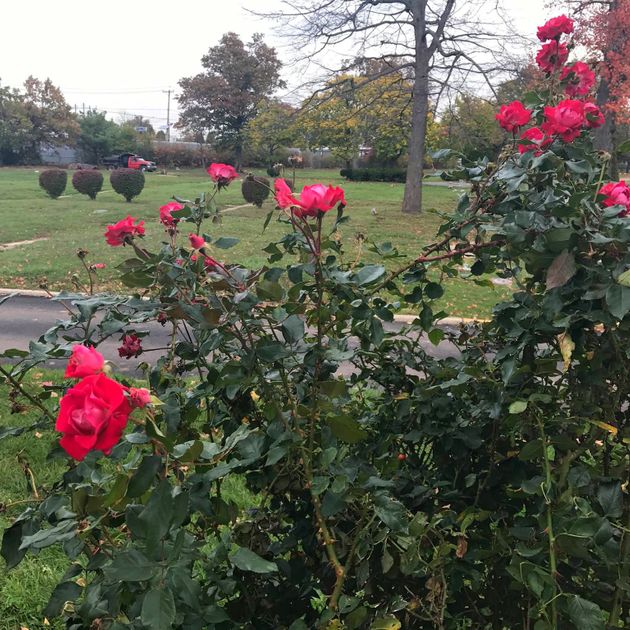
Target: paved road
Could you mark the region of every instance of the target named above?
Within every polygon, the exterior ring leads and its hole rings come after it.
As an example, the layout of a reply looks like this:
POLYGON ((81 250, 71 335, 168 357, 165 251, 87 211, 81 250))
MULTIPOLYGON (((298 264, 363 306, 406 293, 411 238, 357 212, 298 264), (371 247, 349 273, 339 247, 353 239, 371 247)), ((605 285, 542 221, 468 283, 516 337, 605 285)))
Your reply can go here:
MULTIPOLYGON (((12 348, 27 349, 29 342, 38 338, 57 321, 67 319, 68 313, 61 303, 43 297, 16 296, 0 304, 0 351, 12 348)), ((131 375, 138 375, 137 366, 140 360, 147 361, 157 357, 158 353, 141 355, 140 359, 125 360, 118 357, 117 348, 121 344, 117 335, 103 343, 99 349, 107 359, 115 364, 118 371, 131 375)), ((164 347, 168 341, 167 330, 156 323, 143 326, 142 330, 150 331, 150 344, 147 340, 144 345, 148 347, 164 347)), ((430 343, 427 338, 422 338, 421 345, 430 355, 441 358, 458 355, 456 350, 449 342, 443 342, 437 347, 430 343)), ((65 367, 65 360, 50 360, 45 367, 60 368, 65 367)), ((401 323, 384 324, 387 330, 394 332, 401 329, 401 323)), ((351 366, 346 365, 341 368, 341 373, 348 373, 351 366)))

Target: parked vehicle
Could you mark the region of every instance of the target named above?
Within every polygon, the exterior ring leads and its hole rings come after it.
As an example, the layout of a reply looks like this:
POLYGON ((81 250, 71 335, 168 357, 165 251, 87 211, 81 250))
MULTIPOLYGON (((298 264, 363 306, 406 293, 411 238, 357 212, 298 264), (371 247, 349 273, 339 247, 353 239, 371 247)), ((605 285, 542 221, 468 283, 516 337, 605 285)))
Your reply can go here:
POLYGON ((110 156, 103 159, 103 165, 109 169, 124 168, 129 168, 138 170, 152 172, 158 168, 155 163, 147 160, 136 154, 128 153, 124 153, 122 154, 110 156))

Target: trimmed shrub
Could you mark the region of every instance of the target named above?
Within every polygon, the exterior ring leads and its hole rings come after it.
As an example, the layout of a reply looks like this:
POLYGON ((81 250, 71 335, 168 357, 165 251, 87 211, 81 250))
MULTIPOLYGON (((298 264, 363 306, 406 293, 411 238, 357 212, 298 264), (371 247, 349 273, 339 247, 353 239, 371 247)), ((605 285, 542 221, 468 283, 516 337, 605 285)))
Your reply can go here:
POLYGON ((269 197, 271 191, 270 188, 270 182, 267 178, 250 175, 244 179, 242 186, 242 193, 245 200, 249 203, 251 203, 260 208, 265 200, 269 197))
POLYGON ((401 168, 370 167, 368 168, 357 168, 359 169, 347 168, 341 169, 340 175, 350 181, 364 181, 387 182, 405 183, 406 179, 406 170, 401 168))
POLYGON ((42 171, 39 176, 39 184, 51 198, 56 199, 65 191, 67 183, 67 172, 64 170, 55 168, 42 171))
POLYGON ((96 199, 97 193, 101 191, 102 189, 104 179, 102 173, 97 170, 77 170, 72 177, 72 185, 79 193, 87 195, 93 200, 96 199))
POLYGON ((126 201, 129 202, 141 193, 144 187, 145 181, 145 177, 142 171, 134 169, 123 168, 112 171, 110 178, 110 183, 115 191, 125 197, 126 201))

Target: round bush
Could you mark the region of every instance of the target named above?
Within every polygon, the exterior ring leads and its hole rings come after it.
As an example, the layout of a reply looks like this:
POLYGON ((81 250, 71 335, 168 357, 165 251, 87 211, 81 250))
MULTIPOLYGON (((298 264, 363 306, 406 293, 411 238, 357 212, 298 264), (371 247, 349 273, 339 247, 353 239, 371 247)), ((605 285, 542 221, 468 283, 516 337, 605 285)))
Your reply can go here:
POLYGON ((60 169, 49 169, 41 172, 39 176, 39 184, 51 198, 56 199, 65 191, 67 183, 67 171, 60 169))
POLYGON ((141 193, 144 187, 145 181, 145 177, 143 172, 139 170, 124 168, 113 170, 110 176, 110 183, 115 191, 125 197, 126 201, 129 202, 141 193))
POLYGON ((265 200, 269 197, 271 191, 270 188, 270 181, 266 178, 253 176, 251 175, 244 179, 242 186, 242 194, 245 200, 249 203, 251 203, 260 208, 265 200))
POLYGON ((96 199, 97 193, 101 191, 102 189, 104 179, 102 173, 97 170, 77 170, 72 177, 72 185, 78 192, 89 196, 92 200, 96 199))

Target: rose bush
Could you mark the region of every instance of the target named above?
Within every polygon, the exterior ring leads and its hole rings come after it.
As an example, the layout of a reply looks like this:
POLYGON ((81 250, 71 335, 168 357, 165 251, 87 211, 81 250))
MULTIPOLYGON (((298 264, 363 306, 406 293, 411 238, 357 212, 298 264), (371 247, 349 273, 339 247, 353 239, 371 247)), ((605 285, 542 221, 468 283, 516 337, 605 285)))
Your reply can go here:
MULTIPOLYGON (((47 617, 62 616, 68 628, 302 629, 307 628, 596 629, 630 626, 630 381, 630 229, 625 183, 605 181, 609 156, 593 151, 590 132, 602 117, 591 101, 564 98, 561 63, 549 66, 556 92, 523 95, 522 105, 532 116, 506 135, 506 146, 496 163, 461 161, 444 179, 469 180, 471 187, 445 221, 435 242, 420 248, 416 259, 403 261, 391 243, 368 242, 372 261, 347 260, 337 228, 352 217, 352 199, 341 190, 316 183, 295 196, 280 179, 275 182, 277 209, 266 216, 286 227, 283 237, 265 247, 269 262, 260 270, 220 261, 235 239, 213 236, 210 221, 217 220, 216 194, 229 183, 216 178, 215 190, 192 201, 178 199, 177 225, 156 219, 148 229, 164 230, 168 240, 158 252, 145 250, 133 219, 107 233, 111 246, 127 245, 131 257, 120 265, 121 279, 134 295, 60 295, 74 305, 72 317, 49 330, 28 351, 8 350, 0 374, 18 401, 38 408, 42 416, 32 430, 57 424, 71 458, 63 478, 26 499, 32 504, 5 507, 14 520, 4 533, 1 552, 9 568, 47 546, 61 545, 71 561, 46 610, 47 617), (490 321, 451 329, 440 324, 446 279, 458 276, 486 286, 495 275, 513 282, 513 297, 496 305, 490 321), (144 364, 143 389, 82 357, 113 337, 123 337, 123 352, 136 354, 154 323, 165 326, 172 339, 164 355, 144 364), (29 369, 65 356, 91 373, 65 386, 59 411, 50 396, 24 384, 29 369), (402 308, 417 315, 409 325, 389 326, 402 308), (237 482, 250 492, 240 504, 228 490, 237 482), (446 343, 446 358, 436 359, 426 345, 446 343)), ((557 44, 569 26, 561 19, 541 31, 557 44)), ((69 457, 54 445, 51 457, 69 457)))

